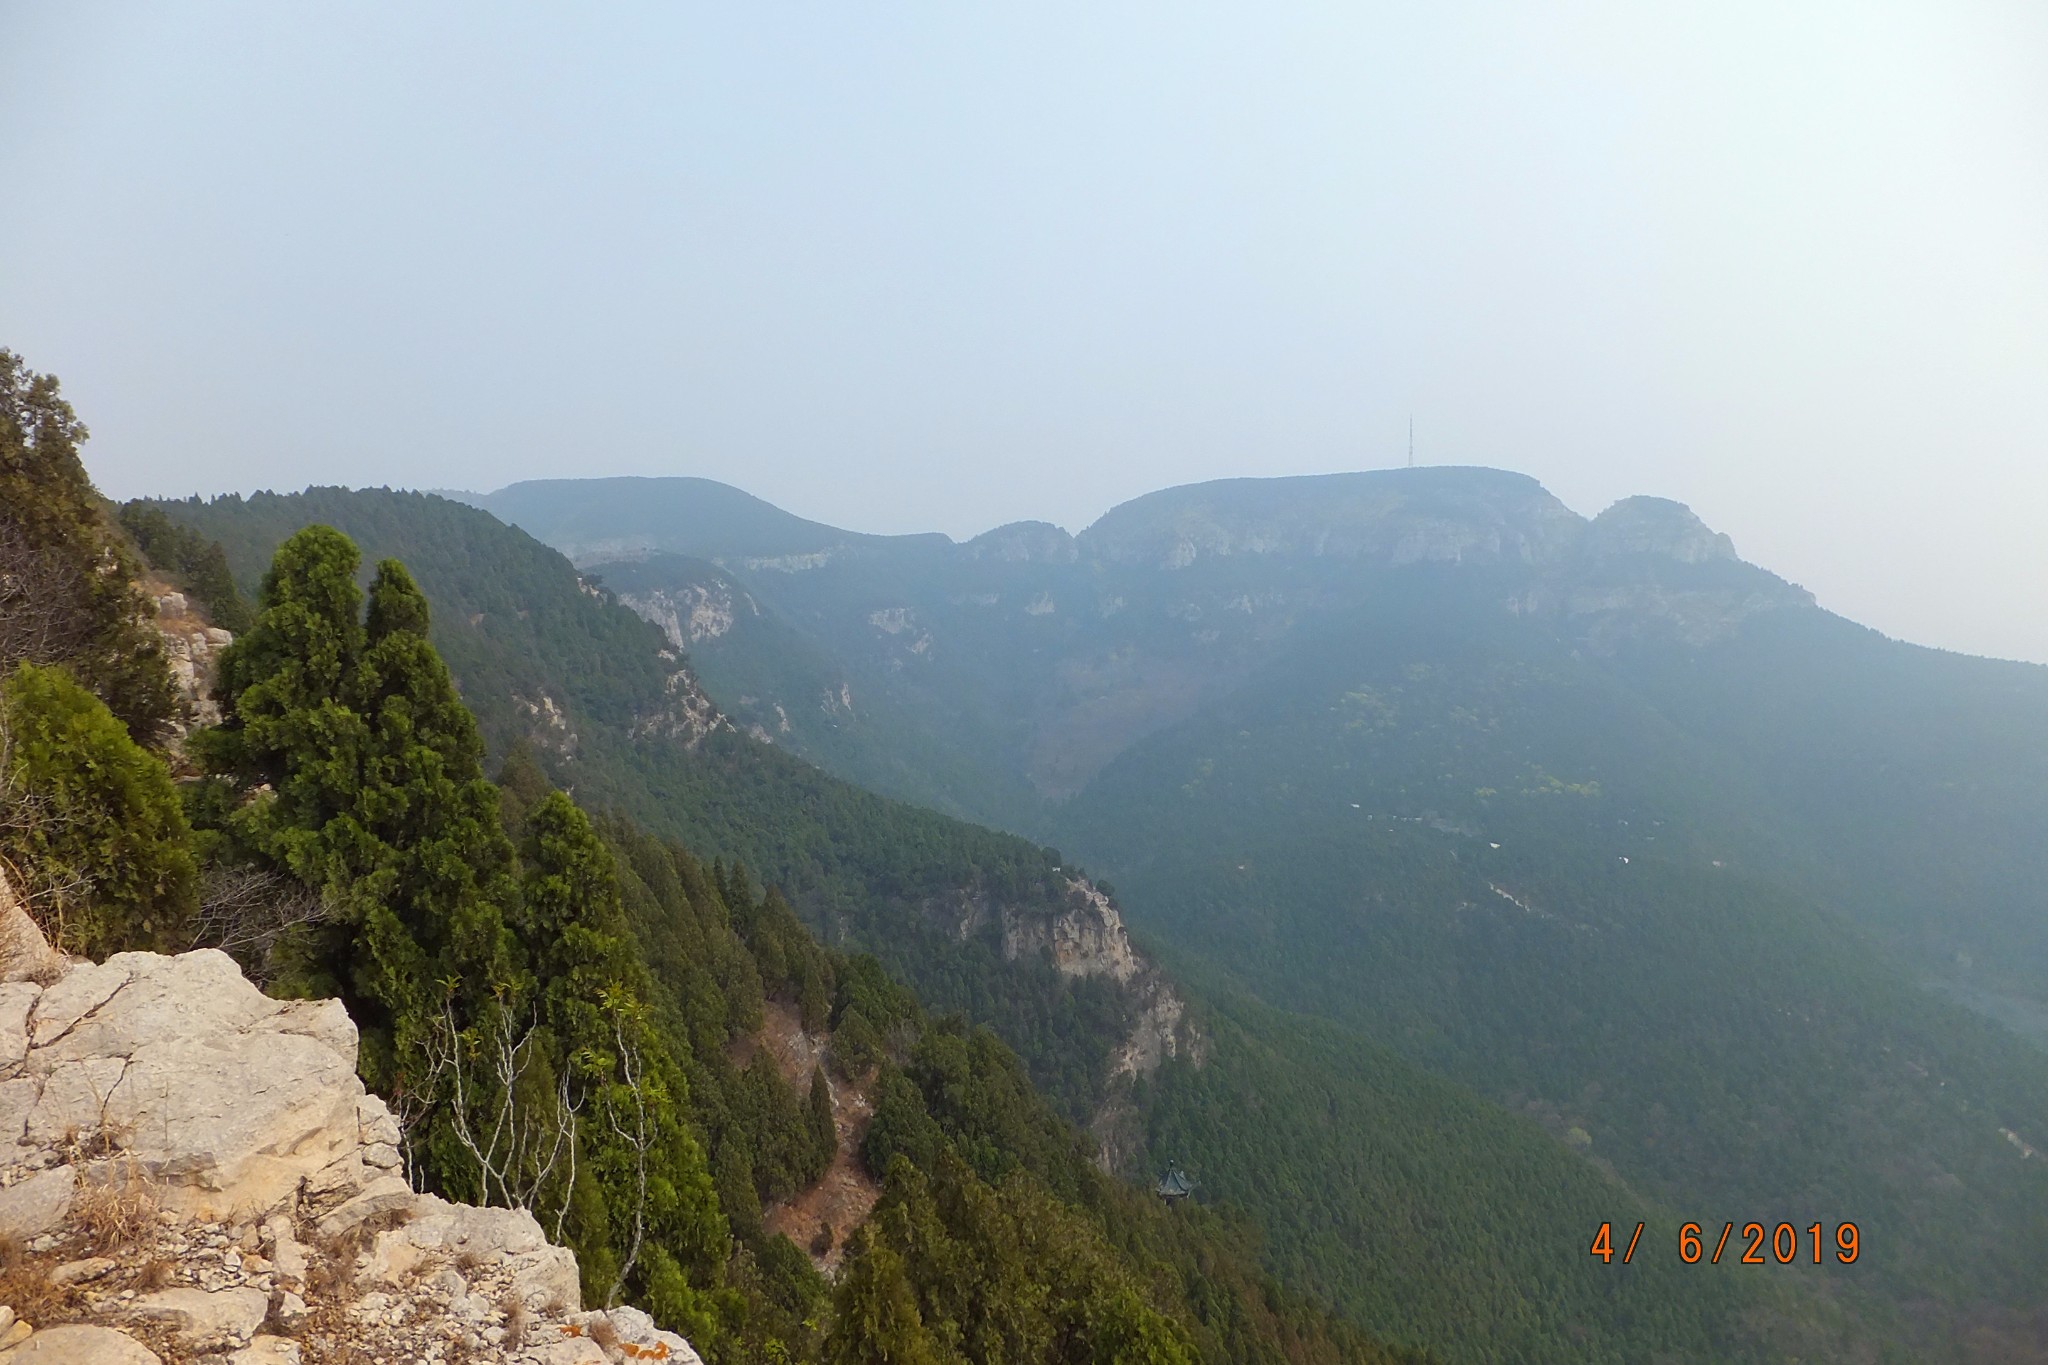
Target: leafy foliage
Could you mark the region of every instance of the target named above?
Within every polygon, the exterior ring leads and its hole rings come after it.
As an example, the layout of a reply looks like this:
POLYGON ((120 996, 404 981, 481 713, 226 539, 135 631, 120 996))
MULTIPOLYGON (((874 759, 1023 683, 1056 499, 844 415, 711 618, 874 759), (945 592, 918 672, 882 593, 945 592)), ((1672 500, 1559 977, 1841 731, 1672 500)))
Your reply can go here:
POLYGON ((361 1025, 365 1079, 398 1101, 418 1175, 461 1197, 535 1204, 577 1248, 589 1294, 600 1301, 630 1290, 672 1322, 699 1328, 711 1320, 702 1289, 725 1255, 726 1234, 698 1143, 687 1125, 685 1072, 647 1018, 644 975, 626 932, 610 855, 578 809, 557 793, 542 796, 524 812, 522 858, 501 821, 498 790, 482 776, 482 741, 430 642, 426 600, 396 560, 380 564, 363 611, 354 545, 333 529, 314 526, 287 540, 265 578, 261 614, 221 661, 222 724, 197 743, 221 779, 253 797, 231 806, 224 832, 238 852, 305 880, 342 909, 303 942, 297 990, 339 990, 361 1025))
POLYGON ((17 354, 0 348, 0 670, 22 662, 64 665, 111 709, 138 742, 153 748, 167 739, 178 708, 160 639, 147 623, 154 607, 132 586, 135 564, 77 456, 88 431, 62 396, 56 378, 31 372, 17 354))
POLYGON ((197 869, 184 816, 164 761, 141 748, 102 702, 58 667, 41 667, 24 662, 0 680, 0 854, 18 872, 32 911, 55 947, 96 957, 130 949, 182 950, 187 945, 197 901, 197 869))

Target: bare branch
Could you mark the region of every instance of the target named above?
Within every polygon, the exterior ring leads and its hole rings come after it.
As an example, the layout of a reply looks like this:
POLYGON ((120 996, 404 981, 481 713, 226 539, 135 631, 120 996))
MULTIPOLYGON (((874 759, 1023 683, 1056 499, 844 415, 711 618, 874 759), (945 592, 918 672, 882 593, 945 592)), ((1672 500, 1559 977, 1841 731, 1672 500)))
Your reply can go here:
POLYGON ((75 655, 92 644, 93 629, 90 614, 78 609, 88 589, 87 581, 75 563, 48 548, 36 546, 18 521, 0 514, 0 671, 10 670, 18 661, 46 662, 75 655))
POLYGON ((633 1207, 633 1228, 628 1250, 606 1295, 606 1307, 618 1305, 626 1282, 635 1267, 644 1242, 646 1216, 649 1154, 655 1141, 644 1084, 644 1067, 637 1042, 627 1035, 628 1010, 621 1002, 608 998, 604 1001, 611 1012, 623 1086, 605 1087, 605 1110, 607 1122, 615 1136, 634 1153, 637 1187, 633 1207), (631 1098, 630 1115, 621 1116, 615 1093, 622 1088, 631 1098))
POLYGON ((270 974, 272 950, 285 935, 295 929, 323 922, 331 916, 331 906, 318 892, 289 876, 256 868, 214 866, 205 870, 201 901, 192 929, 190 947, 215 947, 234 957, 257 984, 265 984, 270 974))
POLYGON ((515 1035, 512 1012, 496 1007, 484 1023, 467 1031, 459 1028, 451 1000, 423 1045, 428 1070, 420 1088, 401 1098, 401 1120, 409 1134, 444 1092, 452 1133, 475 1166, 482 1203, 533 1209, 552 1186, 559 1190, 559 1201, 553 1210, 555 1234, 559 1236, 572 1200, 578 1149, 577 1116, 582 1105, 565 1070, 546 1102, 521 1101, 520 1084, 536 1061, 537 1024, 515 1035))

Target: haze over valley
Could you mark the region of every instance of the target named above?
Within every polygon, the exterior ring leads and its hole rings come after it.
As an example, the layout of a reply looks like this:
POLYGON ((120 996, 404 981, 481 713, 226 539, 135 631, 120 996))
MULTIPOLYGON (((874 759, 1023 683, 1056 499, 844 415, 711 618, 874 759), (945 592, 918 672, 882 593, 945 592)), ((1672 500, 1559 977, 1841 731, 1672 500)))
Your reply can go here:
POLYGON ((2048 1365, 2048 82, 2048 8, 2029 0, 1893 5, 998 5, 0 4, 0 978, 0 1365, 2048 1365))

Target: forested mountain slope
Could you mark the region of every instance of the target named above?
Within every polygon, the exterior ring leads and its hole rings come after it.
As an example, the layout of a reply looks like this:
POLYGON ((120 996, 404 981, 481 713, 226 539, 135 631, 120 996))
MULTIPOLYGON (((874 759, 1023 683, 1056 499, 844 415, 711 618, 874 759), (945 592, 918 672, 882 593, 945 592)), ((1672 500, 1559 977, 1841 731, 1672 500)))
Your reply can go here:
MULTIPOLYGON (((1186 974, 1316 1014, 1526 1113, 1648 1194, 1703 1220, 1872 1218, 1882 1231, 1855 1286, 1921 1304, 1920 1352, 1971 1351, 1970 1328, 1998 1332, 2001 1351, 2048 1352, 2024 1319, 2043 1303, 2048 1209, 2039 1158, 2048 1080, 2040 1055, 1920 989, 1931 973, 1993 1000, 2048 995, 2048 844, 2029 835, 2048 823, 2048 669, 1945 655, 1889 641, 1826 613, 1671 502, 1631 498, 1588 522, 1514 474, 1438 469, 1170 489, 1118 508, 1079 536, 1022 524, 950 548, 824 538, 804 565, 747 565, 673 534, 634 560, 593 565, 646 615, 705 593, 749 604, 691 642, 706 679, 746 677, 752 716, 788 715, 772 737, 856 779, 909 794, 940 789, 960 808, 1058 844, 1114 878, 1131 920, 1186 974), (945 752, 917 773, 890 769, 834 712, 862 715, 877 734, 914 715, 945 752)), ((1285 1206, 1255 1188, 1249 1197, 1288 1254, 1285 1206)))
MULTIPOLYGON (((1586 521, 1522 476, 1477 469, 1417 469, 1299 479, 1233 480, 1161 491, 1116 508, 1079 536, 1024 522, 955 546, 929 537, 867 537, 806 524, 802 562, 731 553, 682 515, 620 552, 595 552, 587 528, 643 523, 638 508, 664 480, 635 483, 631 511, 609 481, 515 486, 490 498, 540 538, 568 547, 653 620, 674 620, 702 672, 742 720, 857 781, 1044 836, 1057 831, 1056 809, 1133 743, 1241 689, 1283 657, 1318 667, 1324 641, 1389 597, 1426 610, 1449 583, 1468 637, 1505 655, 1571 653, 1625 701, 1689 742, 1710 794, 1735 807, 1766 805, 1773 875, 1804 880, 1930 970, 1963 971, 2024 992, 2048 977, 2048 918, 2038 914, 2048 855, 2027 833, 2048 817, 2048 667, 1967 658, 1891 641, 1819 609, 1805 592, 1750 564, 1677 503, 1631 498, 1586 521), (943 744, 897 744, 905 723, 943 744), (585 489, 568 521, 563 488, 585 489)), ((674 502, 689 504, 703 481, 672 481, 674 502)))
MULTIPOLYGON (((467 507, 420 495, 318 489, 305 495, 159 504, 173 520, 221 541, 245 581, 282 536, 310 521, 341 526, 373 555, 401 555, 437 604, 433 631, 496 746, 526 741, 547 772, 585 803, 620 809, 706 853, 744 858, 837 947, 872 951, 936 1007, 961 1009, 1001 1031, 1068 1115, 1089 1115, 1108 1092, 1112 1055, 1154 998, 1124 989, 1114 975, 1070 976, 1033 952, 1005 955, 1017 927, 1073 914, 1073 889, 1047 850, 865 794, 716 721, 665 640, 536 542, 467 507)), ((1729 1266, 1705 1276, 1664 1258, 1607 1268, 1585 1254, 1599 1221, 1671 1227, 1676 1219, 1585 1163, 1530 1118, 1505 1115, 1385 1052, 1334 1034, 1322 1051, 1295 1048, 1287 1021, 1225 995, 1188 999, 1179 1059, 1130 1092, 1120 1119, 1141 1171, 1178 1158, 1264 1224, 1270 1264, 1374 1328, 1472 1360, 1732 1359, 1768 1355, 1759 1321, 1828 1322, 1824 1303, 1744 1280, 1729 1266), (1260 1124, 1245 1125, 1242 1087, 1257 1076, 1275 1087, 1260 1124)))
MULTIPOLYGON (((184 953, 190 981, 243 984, 218 954, 229 953, 277 994, 346 1002, 286 1016, 153 992, 126 1020, 193 1024, 202 1051, 151 1064, 247 1066, 235 1048, 254 1019, 311 1048, 272 1048, 260 1085, 311 1092, 262 1098, 232 1158, 237 1219, 268 1218, 280 1276, 328 1313, 376 1311, 368 1288, 403 1264, 383 1226, 422 1207, 415 1190, 528 1210, 524 1225, 576 1250, 572 1261, 536 1250, 495 1309, 444 1294, 407 1299, 407 1323, 465 1358, 551 1357, 576 1299, 638 1302, 717 1361, 877 1361, 1145 1365, 1417 1362, 1286 1291, 1256 1270, 1235 1231, 1202 1209, 1169 1209, 1095 1169, 1091 1143, 1034 1091, 1017 1056, 986 1029, 931 1015, 873 959, 823 949, 778 895, 613 816, 597 825, 517 747, 492 783, 479 733, 428 633, 436 611, 400 560, 381 558, 363 591, 359 547, 327 525, 284 537, 262 576, 254 616, 217 659, 218 722, 189 727, 174 783, 161 707, 119 718, 107 701, 173 693, 134 574, 145 570, 82 473, 70 422, 27 441, 12 401, 0 402, 0 529, 33 551, 8 569, 90 560, 110 569, 112 607, 52 634, 33 616, 0 617, 0 645, 15 662, 0 679, 0 904, 35 923, 9 935, 10 970, 84 987, 12 988, 22 1017, 33 1004, 64 1028, 167 958, 51 972, 45 934, 66 951, 184 953), (885 1188, 828 1287, 801 1251, 763 1226, 761 1206, 804 1188, 843 1147, 839 1095, 850 1085, 877 1097, 858 1157, 885 1188), (757 1049, 767 1015, 789 1015, 844 1082, 815 1067, 802 1103, 757 1049), (318 1213, 320 1274, 282 1264, 318 1213), (361 1106, 362 1085, 335 1086, 344 1057, 389 1105, 361 1106), (130 668, 98 668, 122 644, 130 668)), ((157 1180, 181 1175, 225 1201, 200 1121, 174 1171, 159 1170, 87 1079, 99 1126, 87 1145, 75 1124, 38 1165, 62 1180, 63 1206, 33 1213, 49 1228, 73 1205, 100 1259, 90 1273, 159 1289, 157 1180)), ((49 1276, 53 1235, 8 1251, 8 1295, 45 1329, 82 1311, 78 1291, 49 1276)), ((208 1340, 248 1340, 272 1305, 270 1280, 209 1308, 208 1340)), ((148 1355, 121 1333, 36 1332, 50 1350, 148 1355)), ((511 1232, 472 1223, 461 1273, 505 1261, 511 1232)), ((135 1046, 118 1024, 58 1061, 115 1063, 135 1046)), ((283 1292, 275 1323, 307 1338, 308 1302, 283 1292)), ((575 1346, 618 1357, 623 1329, 609 1321, 575 1346)), ((147 541, 182 560, 193 542, 156 526, 147 541)), ((54 1102, 60 1086, 45 1066, 18 1083, 54 1102)), ((441 1228, 430 1244, 451 1255, 458 1237, 441 1228)), ((45 380, 43 410, 70 416, 45 380)))

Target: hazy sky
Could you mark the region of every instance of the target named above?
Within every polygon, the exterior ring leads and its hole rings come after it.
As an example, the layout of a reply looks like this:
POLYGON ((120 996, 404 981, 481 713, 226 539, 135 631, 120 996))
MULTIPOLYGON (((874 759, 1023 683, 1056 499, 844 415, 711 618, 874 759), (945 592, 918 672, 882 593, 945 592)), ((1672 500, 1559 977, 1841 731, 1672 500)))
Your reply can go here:
POLYGON ((1398 464, 1412 412, 1420 460, 1523 469, 1586 514, 1636 491, 1684 499, 1744 552, 1888 633, 1963 650, 2048 659, 2048 4, 2015 3, 1155 4, 180 5, 0 3, 0 342, 58 375, 95 432, 87 462, 110 494, 294 488, 311 482, 488 488, 540 475, 691 473, 729 481, 805 515, 864 530, 969 533, 1028 516, 1080 528, 1117 501, 1174 482, 1398 464))

